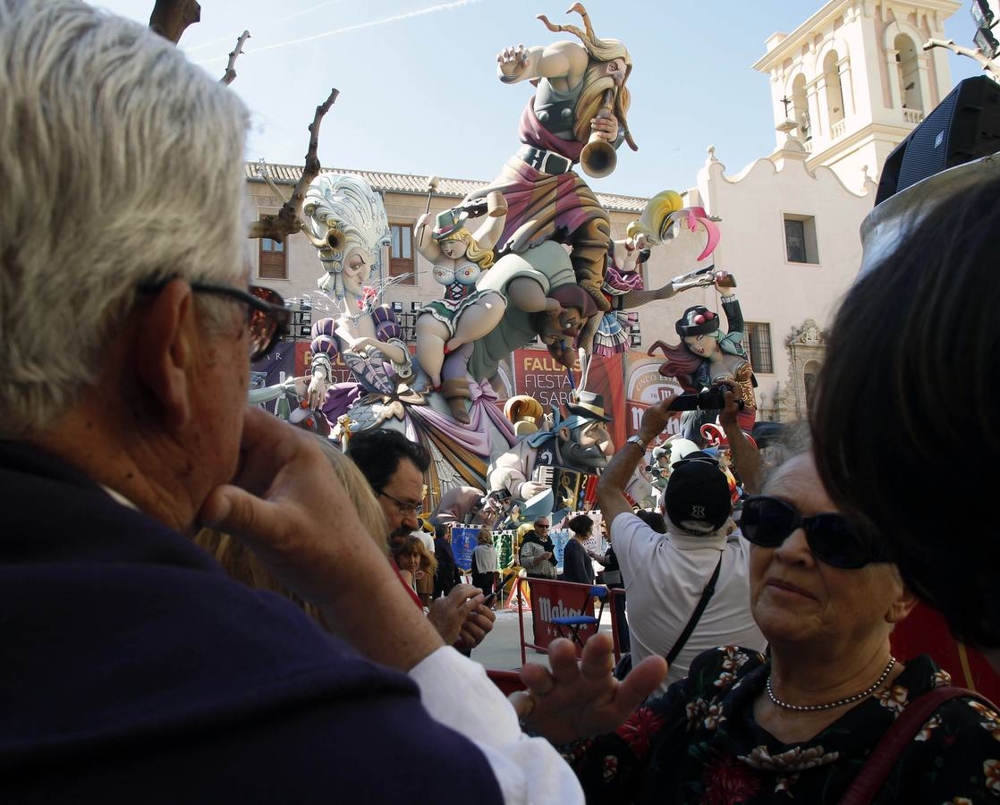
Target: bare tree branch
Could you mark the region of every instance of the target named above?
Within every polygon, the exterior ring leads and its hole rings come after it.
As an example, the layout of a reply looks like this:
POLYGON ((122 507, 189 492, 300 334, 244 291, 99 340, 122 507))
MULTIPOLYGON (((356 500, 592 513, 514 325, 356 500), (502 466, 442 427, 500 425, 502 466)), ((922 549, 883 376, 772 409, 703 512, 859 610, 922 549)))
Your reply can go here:
POLYGON ((952 40, 944 40, 931 38, 922 46, 922 50, 929 50, 936 47, 944 48, 957 54, 971 58, 981 64, 984 71, 988 72, 994 81, 1000 81, 1000 67, 995 60, 988 58, 978 47, 974 49, 958 45, 952 40))
POLYGON ((156 0, 154 8, 149 21, 149 29, 162 36, 176 45, 187 27, 192 24, 200 21, 200 6, 197 0, 156 0))
POLYGON ((335 102, 340 92, 334 88, 325 102, 316 108, 314 119, 309 128, 310 138, 303 171, 290 199, 285 203, 276 215, 266 215, 250 225, 249 238, 270 238, 282 243, 287 236, 301 231, 302 227, 301 217, 306 192, 311 182, 319 173, 321 166, 317 153, 320 126, 323 118, 335 102))
POLYGON ((250 33, 247 29, 242 34, 238 39, 237 43, 233 51, 229 54, 229 58, 224 76, 219 82, 227 85, 231 84, 237 76, 235 68, 235 63, 237 58, 242 52, 242 48, 246 40, 250 38, 250 33))

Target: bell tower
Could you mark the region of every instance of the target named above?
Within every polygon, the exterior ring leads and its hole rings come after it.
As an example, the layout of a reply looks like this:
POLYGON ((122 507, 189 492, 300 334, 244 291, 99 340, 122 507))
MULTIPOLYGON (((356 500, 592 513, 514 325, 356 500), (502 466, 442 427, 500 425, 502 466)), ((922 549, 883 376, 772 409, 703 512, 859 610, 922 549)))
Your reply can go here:
POLYGON ((888 155, 952 89, 946 50, 936 48, 925 52, 921 46, 930 38, 944 38, 944 21, 962 6, 955 0, 831 0, 791 33, 775 33, 766 41, 767 53, 752 66, 770 77, 775 124, 779 129, 777 145, 780 150, 786 142, 783 132, 790 128, 807 151, 807 167, 829 166, 850 189, 860 191, 868 178, 876 180, 888 155))

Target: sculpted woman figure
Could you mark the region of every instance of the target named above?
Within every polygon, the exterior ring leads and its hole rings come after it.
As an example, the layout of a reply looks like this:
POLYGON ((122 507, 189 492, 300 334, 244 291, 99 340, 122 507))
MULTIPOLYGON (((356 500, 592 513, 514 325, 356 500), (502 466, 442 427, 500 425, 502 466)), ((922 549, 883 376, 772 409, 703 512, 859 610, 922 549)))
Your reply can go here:
POLYGON ((659 289, 645 290, 642 274, 642 266, 649 258, 652 248, 672 239, 676 223, 693 231, 700 227, 707 235, 706 246, 696 259, 700 262, 710 255, 719 243, 720 233, 713 219, 700 207, 684 208, 682 197, 674 191, 668 190, 659 193, 648 201, 640 218, 628 225, 626 239, 613 241, 609 251, 607 271, 602 286, 602 291, 611 307, 597 322, 596 331, 591 336, 588 328, 580 345, 588 348, 591 337, 593 353, 606 357, 626 352, 631 346, 625 326, 638 320, 636 316, 623 311, 637 308, 655 300, 666 299, 691 288, 713 284, 716 275, 709 269, 698 270, 676 277, 659 289))
POLYGON ((358 397, 367 392, 392 394, 399 380, 412 376, 411 358, 394 315, 388 306, 377 304, 380 292, 369 285, 383 246, 390 239, 388 222, 382 202, 366 183, 354 177, 323 173, 314 180, 307 191, 304 209, 306 234, 317 249, 326 274, 317 284, 339 305, 340 315, 315 321, 312 330, 312 376, 308 391, 311 407, 321 404, 328 419, 334 422, 358 397), (333 384, 332 364, 339 354, 352 371, 357 382, 333 384))
POLYGON ((430 303, 422 309, 416 323, 416 349, 419 362, 434 389, 441 386, 441 370, 446 354, 489 333, 499 323, 506 309, 506 298, 496 290, 476 290, 477 281, 493 264, 493 247, 503 231, 507 208, 502 194, 492 191, 484 202, 472 202, 441 212, 436 219, 436 226, 430 227, 430 215, 425 213, 416 221, 415 246, 420 254, 433 264, 433 279, 445 288, 444 298, 430 303), (474 234, 465 225, 468 218, 479 216, 486 212, 487 218, 474 234))

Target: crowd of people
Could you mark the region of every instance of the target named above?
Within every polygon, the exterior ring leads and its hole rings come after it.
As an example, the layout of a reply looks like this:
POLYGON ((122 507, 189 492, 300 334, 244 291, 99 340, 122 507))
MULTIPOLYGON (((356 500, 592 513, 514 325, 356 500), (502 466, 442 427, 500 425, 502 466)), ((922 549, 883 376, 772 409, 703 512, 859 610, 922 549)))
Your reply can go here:
MULTIPOLYGON (((567 639, 551 643, 548 667, 529 663, 519 672, 525 689, 506 699, 466 653, 489 637, 495 618, 484 593, 497 584, 495 553, 483 550, 475 566, 480 588, 459 582, 443 535, 417 537, 429 456, 422 447, 387 429, 356 434, 343 457, 320 438, 246 405, 250 357, 267 353, 288 317, 278 295, 251 285, 245 254, 245 106, 163 38, 76 0, 0 0, 0 188, 0 335, 10 354, 0 392, 0 497, 7 513, 0 545, 0 592, 5 660, 0 666, 0 799, 4 802, 312 802, 362 795, 370 802, 492 802, 835 803, 849 795, 875 803, 982 803, 1000 798, 1000 715, 993 705, 952 686, 931 657, 894 658, 888 636, 920 599, 942 610, 952 629, 1000 666, 1000 595, 992 579, 999 548, 990 527, 960 519, 984 508, 997 481, 1000 434, 992 414, 992 362, 1000 352, 989 287, 1000 234, 1000 175, 989 159, 890 203, 866 245, 866 264, 834 321, 811 424, 812 445, 772 469, 730 429, 737 412, 731 391, 723 415, 737 471, 756 480, 735 521, 728 481, 712 456, 689 454, 675 464, 661 498, 666 534, 633 512, 621 490, 669 415, 669 399, 645 411, 637 438, 620 448, 601 477, 597 494, 628 601, 632 670, 615 676, 609 635, 599 632, 578 653, 567 639), (899 467, 939 467, 933 490, 899 475, 899 467), (428 540, 441 573, 430 573, 428 540)), ((557 573, 549 518, 537 518, 519 553, 529 579, 557 573)), ((593 576, 583 544, 567 554, 580 581, 593 576)), ((570 523, 579 543, 594 526, 581 516, 570 523)))

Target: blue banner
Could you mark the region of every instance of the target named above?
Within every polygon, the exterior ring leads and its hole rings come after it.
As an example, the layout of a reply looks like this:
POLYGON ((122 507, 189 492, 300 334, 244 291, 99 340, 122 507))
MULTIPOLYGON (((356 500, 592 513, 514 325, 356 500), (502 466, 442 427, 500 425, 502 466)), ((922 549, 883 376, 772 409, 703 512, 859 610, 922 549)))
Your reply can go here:
POLYGON ((451 528, 452 546, 457 566, 466 573, 471 571, 473 552, 478 543, 477 538, 479 527, 472 528, 455 527, 451 528))

